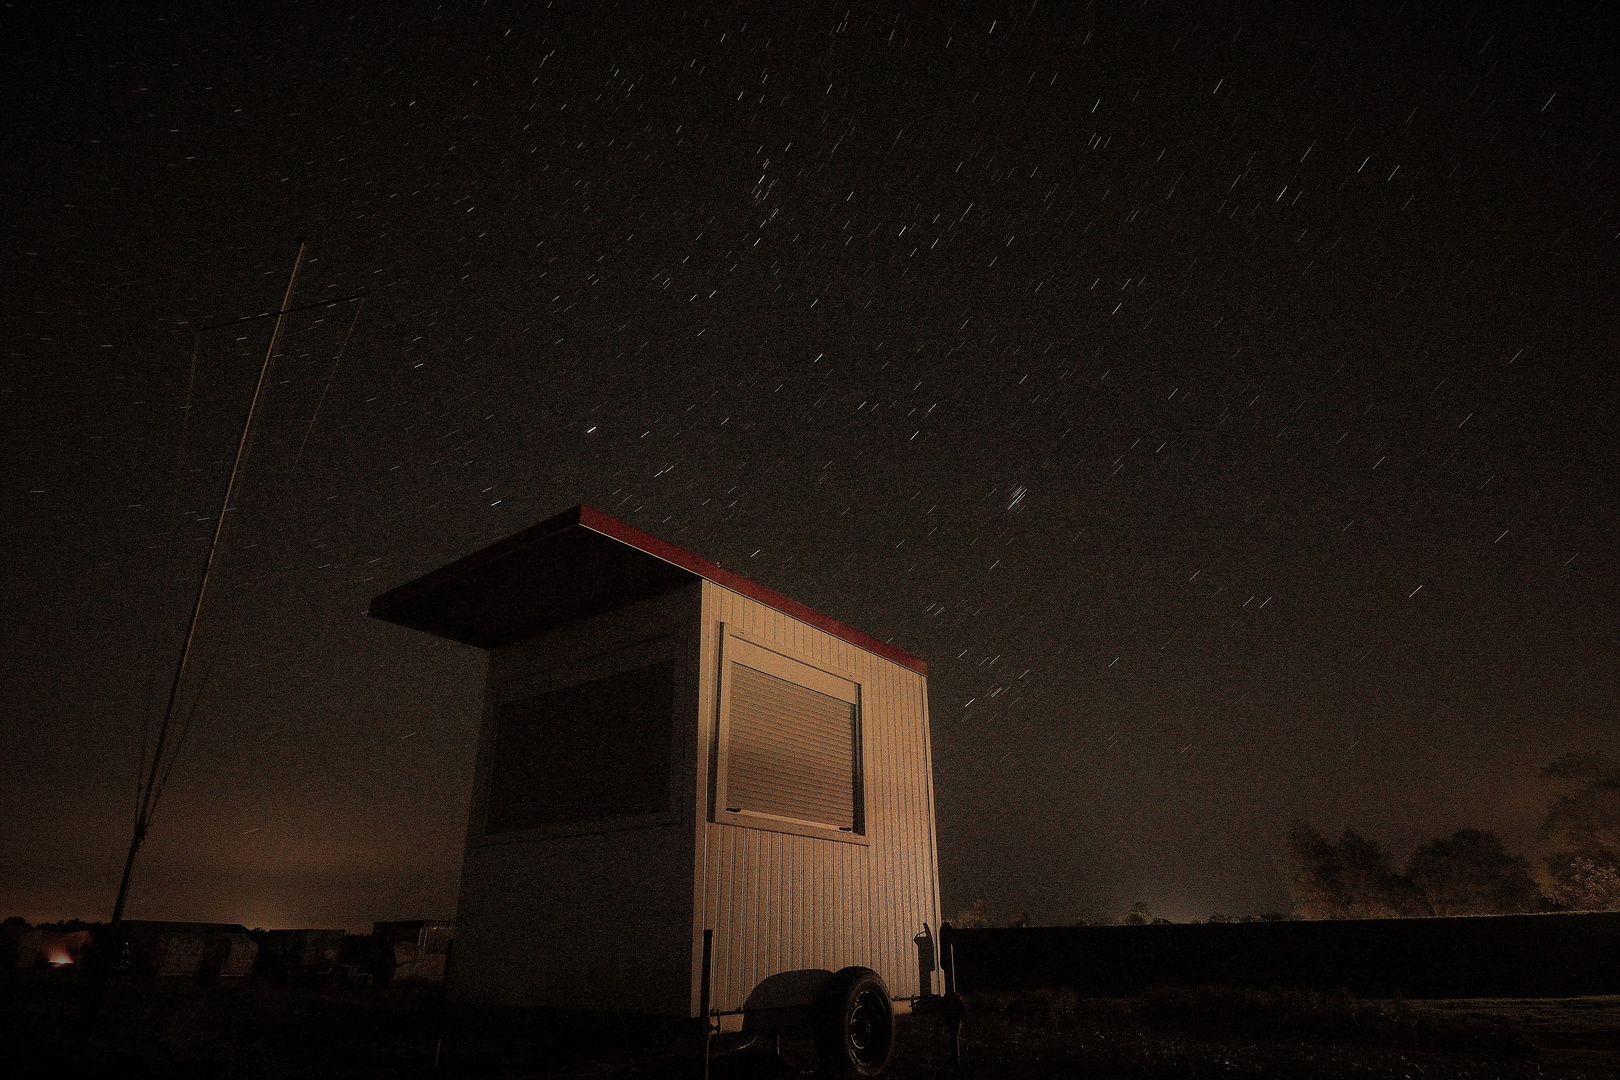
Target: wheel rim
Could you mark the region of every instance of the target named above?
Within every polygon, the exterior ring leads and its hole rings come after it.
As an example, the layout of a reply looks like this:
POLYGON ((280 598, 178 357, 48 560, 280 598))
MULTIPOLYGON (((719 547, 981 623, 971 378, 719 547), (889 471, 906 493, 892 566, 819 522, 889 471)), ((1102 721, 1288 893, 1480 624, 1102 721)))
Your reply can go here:
POLYGON ((856 996, 846 1016, 845 1032, 847 1045, 852 1058, 863 1066, 879 1065, 887 1055, 887 1003, 875 989, 866 989, 856 996))

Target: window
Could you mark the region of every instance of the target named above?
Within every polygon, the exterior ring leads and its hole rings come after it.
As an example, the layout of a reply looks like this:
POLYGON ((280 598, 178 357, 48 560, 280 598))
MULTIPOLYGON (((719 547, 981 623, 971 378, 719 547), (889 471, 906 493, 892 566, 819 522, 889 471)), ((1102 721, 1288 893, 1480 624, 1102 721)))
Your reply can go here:
POLYGON ((716 787, 717 820, 770 829, 852 840, 864 832, 861 785, 859 684, 731 634, 724 635, 721 697, 722 712, 716 787))
POLYGON ((674 707, 674 660, 670 660, 502 704, 500 709, 492 759, 484 833, 488 834, 658 813, 669 811, 674 707))

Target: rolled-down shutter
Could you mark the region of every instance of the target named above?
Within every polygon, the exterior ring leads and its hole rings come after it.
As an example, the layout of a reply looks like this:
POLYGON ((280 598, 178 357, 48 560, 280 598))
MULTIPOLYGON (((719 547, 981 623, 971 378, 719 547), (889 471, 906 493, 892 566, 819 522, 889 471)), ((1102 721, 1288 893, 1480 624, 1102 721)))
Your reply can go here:
POLYGON ((856 828, 856 705, 741 664, 733 662, 731 676, 726 809, 752 812, 850 830, 856 828))

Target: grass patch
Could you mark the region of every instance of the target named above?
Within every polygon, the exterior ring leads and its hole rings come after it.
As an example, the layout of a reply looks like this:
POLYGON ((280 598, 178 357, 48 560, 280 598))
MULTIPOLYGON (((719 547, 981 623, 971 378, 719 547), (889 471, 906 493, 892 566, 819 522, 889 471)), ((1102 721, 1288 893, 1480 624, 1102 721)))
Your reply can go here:
POLYGON ((1037 990, 1019 994, 988 995, 970 1000, 976 1014, 1016 1028, 1053 1031, 1149 1031, 1174 1034, 1191 1039, 1240 1040, 1252 1042, 1328 1044, 1364 1047, 1463 1049, 1500 1058, 1531 1058, 1537 1050, 1514 1026, 1494 1017, 1450 1016, 1400 1000, 1369 1000, 1347 993, 1292 989, 1261 990, 1217 987, 1154 988, 1143 996, 1127 998, 1081 998, 1068 990, 1037 990))
MULTIPOLYGON (((1361 1078, 1476 1080, 1620 1080, 1620 999, 1446 1002, 1382 1001, 1311 992, 1178 987, 1131 998, 1088 999, 1060 990, 972 998, 962 1068, 953 1066, 947 1032, 930 1016, 903 1017, 898 1027, 893 1080, 1029 1080, 1083 1076, 1091 1080, 1230 1077, 1251 1080, 1333 1080, 1361 1078)), ((445 1006, 428 987, 380 992, 357 986, 283 987, 239 983, 206 988, 183 980, 114 984, 97 1037, 83 1044, 71 1032, 84 983, 70 972, 0 970, 0 1040, 6 1080, 37 1077, 202 1078, 501 1078, 696 1077, 697 1041, 681 1021, 445 1006)), ((772 1056, 770 1041, 716 1063, 715 1080, 776 1080, 807 1075, 813 1059, 805 1046, 789 1038, 787 1058, 772 1056)))

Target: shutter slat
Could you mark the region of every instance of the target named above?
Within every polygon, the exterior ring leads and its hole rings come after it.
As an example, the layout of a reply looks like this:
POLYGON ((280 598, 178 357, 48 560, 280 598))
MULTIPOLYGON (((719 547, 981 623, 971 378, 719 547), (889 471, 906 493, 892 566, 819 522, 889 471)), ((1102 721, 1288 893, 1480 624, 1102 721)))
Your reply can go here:
POLYGON ((733 663, 727 769, 727 805, 750 811, 848 829, 854 828, 854 705, 738 663, 733 663))

